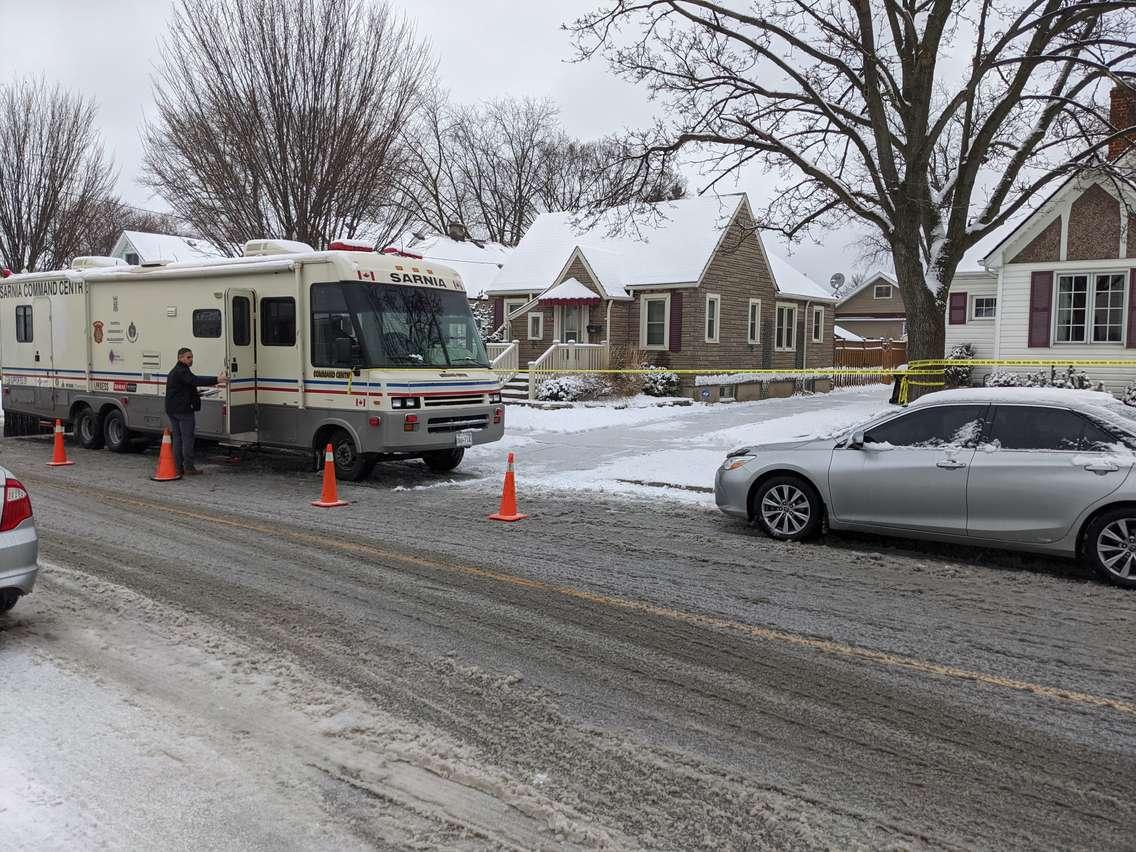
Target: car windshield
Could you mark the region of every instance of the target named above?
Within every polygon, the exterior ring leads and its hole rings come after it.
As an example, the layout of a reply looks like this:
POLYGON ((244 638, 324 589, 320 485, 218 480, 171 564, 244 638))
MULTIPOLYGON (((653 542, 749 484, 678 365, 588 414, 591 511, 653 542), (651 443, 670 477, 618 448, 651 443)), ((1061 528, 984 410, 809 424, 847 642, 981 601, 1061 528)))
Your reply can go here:
POLYGON ((371 284, 336 282, 313 285, 311 292, 312 366, 377 368, 390 367, 489 367, 488 355, 464 293, 383 283, 371 284))

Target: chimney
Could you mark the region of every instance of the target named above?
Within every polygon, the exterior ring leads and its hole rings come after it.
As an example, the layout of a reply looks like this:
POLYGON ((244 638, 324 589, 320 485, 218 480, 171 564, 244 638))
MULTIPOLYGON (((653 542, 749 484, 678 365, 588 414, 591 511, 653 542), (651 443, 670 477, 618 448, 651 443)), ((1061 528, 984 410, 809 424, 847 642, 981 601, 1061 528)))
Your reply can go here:
POLYGON ((1109 160, 1115 159, 1125 151, 1136 144, 1136 79, 1129 85, 1118 84, 1111 90, 1110 113, 1110 122, 1114 130, 1128 130, 1125 134, 1111 141, 1109 147, 1109 160))
POLYGON ((447 233, 448 237, 456 241, 464 241, 467 236, 467 231, 465 227, 461 222, 455 221, 450 221, 447 226, 447 233))

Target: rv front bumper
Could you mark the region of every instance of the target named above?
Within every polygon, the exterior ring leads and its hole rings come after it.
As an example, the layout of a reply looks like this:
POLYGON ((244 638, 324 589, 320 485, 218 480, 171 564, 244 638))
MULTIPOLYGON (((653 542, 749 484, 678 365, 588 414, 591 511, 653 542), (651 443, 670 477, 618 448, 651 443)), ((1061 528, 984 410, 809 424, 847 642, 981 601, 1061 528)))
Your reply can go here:
POLYGON ((379 427, 373 426, 369 417, 367 425, 360 428, 361 448, 363 452, 387 453, 413 453, 475 445, 496 442, 503 437, 505 413, 502 403, 463 408, 386 411, 370 416, 382 419, 379 427))

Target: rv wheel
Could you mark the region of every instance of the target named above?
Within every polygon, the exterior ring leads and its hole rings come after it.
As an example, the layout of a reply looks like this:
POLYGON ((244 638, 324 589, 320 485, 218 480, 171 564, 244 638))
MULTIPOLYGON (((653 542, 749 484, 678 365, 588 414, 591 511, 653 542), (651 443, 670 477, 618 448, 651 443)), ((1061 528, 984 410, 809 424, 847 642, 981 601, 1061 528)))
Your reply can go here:
POLYGON ((103 424, 97 413, 90 408, 83 408, 77 414, 74 420, 73 429, 79 443, 84 449, 95 450, 103 448, 105 444, 103 429, 103 424))
POLYGON ((127 426, 125 417, 119 409, 113 409, 106 414, 103 420, 103 434, 107 448, 116 453, 124 453, 129 452, 133 449, 129 430, 127 426))
POLYGON ((333 433, 331 441, 333 450, 334 464, 337 479, 345 481, 359 481, 367 477, 373 469, 374 464, 370 464, 368 457, 359 452, 351 435, 341 429, 333 433))
POLYGON ((464 456, 464 449, 460 448, 432 451, 423 454, 422 459, 430 470, 435 473, 445 473, 453 470, 459 465, 464 456))

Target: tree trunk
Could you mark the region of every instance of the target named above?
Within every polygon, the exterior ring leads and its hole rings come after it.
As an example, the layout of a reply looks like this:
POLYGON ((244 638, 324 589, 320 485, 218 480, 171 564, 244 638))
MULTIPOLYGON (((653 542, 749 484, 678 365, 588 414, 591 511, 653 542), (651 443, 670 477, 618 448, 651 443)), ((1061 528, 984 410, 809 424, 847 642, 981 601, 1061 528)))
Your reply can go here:
MULTIPOLYGON (((922 264, 918 258, 896 248, 893 252, 898 281, 904 302, 907 325, 907 363, 920 360, 937 360, 944 358, 945 342, 945 328, 944 307, 927 286, 922 264)), ((936 383, 943 380, 939 375, 912 376, 909 381, 908 398, 912 400, 925 393, 933 392, 942 388, 927 383, 936 383)))

